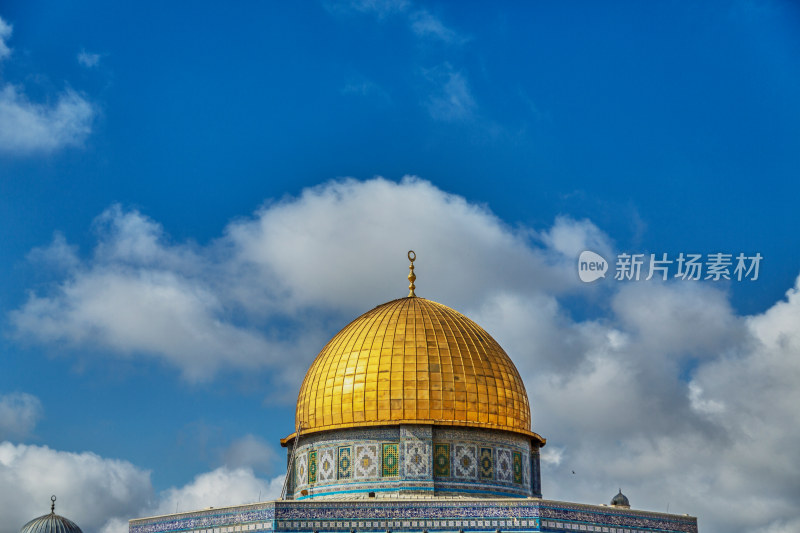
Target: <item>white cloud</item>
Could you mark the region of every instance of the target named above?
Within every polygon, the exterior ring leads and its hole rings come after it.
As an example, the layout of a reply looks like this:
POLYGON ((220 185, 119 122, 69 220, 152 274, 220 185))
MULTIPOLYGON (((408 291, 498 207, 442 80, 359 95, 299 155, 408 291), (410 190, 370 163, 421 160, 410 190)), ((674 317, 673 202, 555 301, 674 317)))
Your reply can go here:
MULTIPOLYGON (((97 113, 93 105, 77 92, 69 88, 58 95, 55 102, 37 103, 30 101, 22 88, 11 83, 0 84, 0 153, 15 155, 29 155, 35 153, 48 153, 64 147, 81 146, 91 131, 93 121, 97 113)), ((12 52, 7 43, 12 33, 12 27, 0 17, 0 61, 9 57, 12 52)), ((83 58, 81 54, 78 59, 82 64, 93 61, 92 53, 83 58)), ((99 60, 99 55, 94 61, 99 60)))
POLYGON ((96 113, 92 105, 74 90, 68 89, 59 95, 55 104, 39 104, 31 102, 15 85, 7 84, 0 91, 0 151, 12 154, 28 154, 36 152, 50 152, 66 146, 81 146, 91 131, 92 123, 96 113))
POLYGON ((153 515, 158 515, 172 513, 176 511, 183 511, 244 504, 275 499, 280 496, 284 478, 282 474, 269 480, 264 480, 256 477, 250 468, 240 468, 232 469, 225 467, 220 467, 212 471, 198 475, 192 482, 183 487, 169 489, 161 495, 158 507, 148 512, 153 515))
POLYGON ((38 336, 39 343, 68 343, 75 346, 87 345, 126 356, 141 353, 157 355, 180 367, 187 379, 194 381, 206 379, 222 365, 238 368, 252 368, 262 365, 266 356, 275 350, 259 333, 240 328, 219 318, 223 306, 212 292, 173 272, 152 270, 132 272, 110 268, 96 268, 90 272, 80 274, 72 281, 64 285, 56 299, 30 297, 22 312, 14 315, 15 324, 22 333, 38 336))
MULTIPOLYGON (((183 370, 201 367, 209 377, 218 368, 246 369, 248 364, 278 370, 277 360, 291 361, 292 397, 308 363, 331 334, 360 312, 405 293, 408 248, 417 250, 417 293, 459 309, 485 327, 506 349, 524 377, 533 408, 533 429, 549 439, 543 458, 545 498, 606 504, 621 486, 636 508, 698 515, 704 532, 789 531, 798 521, 800 458, 794 451, 800 436, 796 405, 800 405, 800 287, 765 312, 749 317, 737 316, 721 286, 706 283, 618 282, 608 279, 599 293, 577 281, 574 256, 585 247, 612 252, 610 239, 590 222, 562 218, 544 231, 510 228, 488 210, 412 177, 399 182, 342 180, 303 191, 300 196, 264 205, 253 216, 230 223, 219 239, 205 246, 171 242, 163 227, 139 213, 112 208, 97 219, 98 242, 91 257, 72 262, 54 291, 34 296, 12 316, 20 334, 46 342, 67 339, 77 346, 136 356, 143 350, 183 370), (225 333, 258 339, 254 364, 225 353, 225 333), (605 296, 599 307, 575 318, 563 303, 564 294, 590 300, 605 296), (274 317, 284 325, 280 339, 264 327, 274 317), (164 321, 178 325, 170 338, 158 326, 164 321)), ((247 435, 223 452, 224 468, 200 476, 186 487, 173 489, 144 513, 216 505, 212 485, 238 479, 242 488, 229 503, 252 501, 272 483, 257 478, 250 468, 266 471, 269 446, 247 435)), ((69 256, 63 242, 53 246, 57 256, 69 256)))
POLYGON ((49 251, 55 256, 52 262, 70 265, 59 284, 45 294, 33 294, 10 318, 19 336, 40 343, 69 346, 121 357, 148 355, 175 365, 189 381, 207 379, 220 369, 277 369, 295 385, 328 336, 349 319, 375 304, 405 295, 406 251, 414 247, 418 254, 418 293, 463 306, 473 298, 499 289, 528 293, 546 285, 556 291, 574 286, 574 277, 548 265, 547 251, 527 244, 527 235, 514 232, 484 208, 443 192, 425 181, 409 178, 398 184, 380 178, 364 182, 346 180, 303 191, 300 197, 266 205, 250 218, 230 223, 221 238, 205 247, 170 242, 160 225, 137 212, 125 212, 116 205, 102 214, 95 223, 98 241, 91 257, 75 267, 69 245, 57 237, 52 246, 35 252, 37 261, 46 261, 49 251), (269 318, 278 318, 286 324, 278 333, 260 328, 269 318), (483 280, 468 296, 462 289, 478 271, 483 280))
POLYGON ((186 511, 246 504, 272 500, 280 497, 284 479, 284 474, 268 479, 258 478, 250 468, 230 468, 223 466, 212 471, 199 474, 189 483, 181 487, 172 487, 160 493, 154 503, 122 516, 111 516, 100 529, 101 533, 128 533, 128 519, 140 517, 156 516, 186 511))
POLYGON ((529 246, 525 237, 506 226, 487 209, 467 202, 461 197, 443 192, 426 181, 408 177, 399 184, 379 178, 363 182, 345 180, 306 190, 298 198, 267 206, 257 213, 255 220, 232 224, 226 232, 238 254, 235 263, 254 267, 258 277, 282 288, 276 295, 281 308, 315 306, 362 311, 370 306, 405 294, 407 268, 406 251, 413 248, 417 253, 418 294, 453 301, 462 306, 475 297, 502 287, 524 292, 551 283, 556 291, 567 283, 560 272, 549 269, 545 263, 545 252, 529 246), (475 291, 467 296, 462 289, 478 273, 482 283, 471 283, 475 291))
POLYGON ((140 507, 135 513, 122 516, 114 516, 108 519, 101 529, 101 533, 128 533, 128 519, 140 517, 153 516, 217 507, 231 506, 273 500, 280 497, 284 476, 280 475, 270 479, 259 479, 250 468, 236 468, 220 467, 215 470, 197 475, 191 482, 182 487, 173 487, 162 492, 154 505, 140 507))
POLYGON ((77 247, 69 244, 63 234, 59 232, 55 232, 52 242, 47 246, 34 248, 28 253, 27 258, 32 263, 57 269, 71 270, 79 266, 80 262, 77 247))
POLYGON ((26 393, 10 393, 12 394, 0 395, 0 440, 7 439, 13 437, 25 437, 33 430, 42 415, 42 408, 41 403, 37 397, 26 393))
POLYGON ((467 80, 463 73, 453 69, 450 64, 446 63, 438 67, 423 71, 433 90, 426 100, 426 106, 432 118, 444 121, 453 121, 462 120, 471 117, 476 107, 475 101, 473 97, 467 80))
POLYGON ((800 435, 796 406, 800 404, 800 340, 796 326, 800 321, 800 289, 789 290, 786 299, 752 318, 734 315, 725 293, 708 285, 679 283, 618 283, 612 296, 612 310, 601 319, 575 322, 564 312, 556 298, 501 294, 490 299, 471 316, 488 329, 508 351, 524 377, 532 405, 534 429, 549 439, 543 463, 544 497, 606 504, 621 485, 635 508, 696 514, 704 532, 784 531, 800 519, 795 503, 800 495, 796 480, 800 474, 800 457, 793 452, 800 435))
POLYGON ((0 17, 0 60, 7 58, 11 53, 11 49, 7 46, 7 41, 11 36, 13 28, 11 25, 6 22, 0 17))
POLYGON ((245 468, 250 468, 257 472, 261 472, 269 474, 285 462, 281 460, 281 455, 271 446, 261 439, 251 434, 248 434, 243 437, 234 441, 224 452, 222 458, 224 465, 230 469, 245 468))
POLYGON ((83 50, 77 55, 77 60, 80 65, 88 68, 92 68, 98 65, 101 58, 100 54, 93 53, 89 53, 83 50))
POLYGON ((426 10, 422 9, 413 13, 409 16, 412 31, 419 37, 438 39, 447 44, 460 44, 465 40, 455 31, 443 24, 441 20, 426 10))
POLYGON ((149 472, 144 471, 125 461, 105 459, 89 452, 73 453, 53 450, 47 447, 1 442, 0 447, 0 493, 4 494, 0 502, 0 514, 3 518, 0 528, 0 533, 16 533, 28 520, 49 513, 51 493, 57 496, 56 511, 78 523, 84 531, 95 531, 108 521, 109 517, 126 517, 136 509, 146 507, 152 496, 149 472))
POLYGON ((607 236, 589 220, 575 220, 562 215, 557 217, 552 228, 542 234, 541 238, 547 246, 559 252, 570 261, 575 262, 582 251, 591 250, 607 257, 611 256, 612 247, 607 236))
POLYGON ((250 468, 220 467, 212 471, 200 474, 184 486, 171 488, 154 495, 149 473, 125 461, 103 458, 91 452, 75 453, 54 450, 47 447, 0 442, 0 493, 4 494, 0 502, 0 533, 16 533, 28 521, 49 512, 51 494, 57 495, 56 512, 74 521, 85 531, 100 531, 104 533, 127 533, 129 519, 188 510, 265 501, 279 498, 283 483, 283 474, 267 479, 258 478, 250 468))

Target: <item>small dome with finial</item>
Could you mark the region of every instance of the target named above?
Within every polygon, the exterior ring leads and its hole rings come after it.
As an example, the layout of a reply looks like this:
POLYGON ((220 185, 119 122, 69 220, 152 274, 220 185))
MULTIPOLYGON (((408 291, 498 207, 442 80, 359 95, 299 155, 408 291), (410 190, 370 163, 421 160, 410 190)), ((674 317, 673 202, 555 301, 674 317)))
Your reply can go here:
POLYGON ((611 501, 611 506, 625 508, 630 508, 630 504, 628 498, 622 493, 620 487, 618 494, 613 497, 611 501))
POLYGON ((56 496, 51 496, 51 513, 42 516, 32 520, 23 526, 19 533, 82 533, 82 531, 75 523, 68 519, 58 515, 54 512, 56 496))

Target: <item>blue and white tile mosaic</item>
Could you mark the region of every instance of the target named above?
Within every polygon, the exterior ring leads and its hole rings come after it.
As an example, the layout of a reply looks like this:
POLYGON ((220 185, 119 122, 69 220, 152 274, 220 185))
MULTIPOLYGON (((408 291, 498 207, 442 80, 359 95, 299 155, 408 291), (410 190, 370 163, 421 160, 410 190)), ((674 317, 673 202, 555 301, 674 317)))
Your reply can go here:
POLYGON ((355 446, 355 479, 374 479, 379 477, 379 467, 381 463, 378 444, 359 444, 355 446))
POLYGON ((319 531, 347 533, 353 531, 361 533, 388 530, 400 532, 419 533, 424 529, 431 531, 452 531, 460 529, 471 532, 492 532, 498 530, 513 532, 543 532, 564 531, 610 533, 697 533, 697 522, 695 517, 541 500, 498 499, 494 500, 366 500, 310 501, 309 502, 276 501, 243 506, 132 520, 129 527, 130 533, 233 533, 251 531, 270 531, 292 533, 319 531))
POLYGON ((414 441, 410 442, 406 442, 404 448, 404 470, 406 479, 426 479, 431 477, 431 473, 430 469, 431 459, 430 444, 420 441, 414 441))
POLYGON ((307 454, 305 453, 301 453, 296 456, 295 465, 295 486, 302 487, 306 485, 308 481, 307 454))
POLYGON ((505 482, 511 482, 513 477, 512 464, 512 459, 511 450, 504 448, 497 448, 497 455, 495 472, 497 480, 505 482))
POLYGON ((538 468, 538 463, 531 460, 531 440, 524 435, 474 428, 403 425, 375 428, 356 428, 309 435, 304 438, 296 453, 295 472, 291 479, 296 481, 290 488, 290 494, 297 499, 340 497, 358 492, 391 491, 452 494, 457 493, 475 497, 519 496, 523 497, 540 495, 533 487, 532 467, 538 468), (395 442, 397 463, 386 466, 387 446, 392 450, 390 462, 394 461, 395 442), (313 466, 309 461, 316 457, 313 466))
POLYGON ((337 470, 336 469, 336 458, 337 448, 331 447, 327 447, 319 450, 318 459, 318 482, 324 482, 336 479, 337 470))
POLYGON ((478 469, 477 446, 473 444, 454 444, 454 472, 456 478, 474 480, 478 480, 478 469))

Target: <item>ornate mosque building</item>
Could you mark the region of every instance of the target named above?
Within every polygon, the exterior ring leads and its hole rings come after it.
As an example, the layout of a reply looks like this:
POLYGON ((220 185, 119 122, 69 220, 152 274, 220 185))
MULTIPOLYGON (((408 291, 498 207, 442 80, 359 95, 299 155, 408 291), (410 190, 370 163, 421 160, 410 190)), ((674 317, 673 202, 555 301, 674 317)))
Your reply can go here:
POLYGON ((633 510, 621 490, 608 505, 587 505, 542 499, 539 453, 547 440, 531 430, 531 409, 522 378, 508 355, 484 329, 462 314, 442 304, 415 296, 414 253, 410 251, 409 296, 377 306, 354 320, 331 339, 312 363, 299 390, 294 431, 280 442, 287 449, 288 467, 283 493, 280 500, 130 520, 129 533, 235 533, 251 531, 285 533, 411 533, 590 532, 605 533, 697 533, 696 517, 633 510))

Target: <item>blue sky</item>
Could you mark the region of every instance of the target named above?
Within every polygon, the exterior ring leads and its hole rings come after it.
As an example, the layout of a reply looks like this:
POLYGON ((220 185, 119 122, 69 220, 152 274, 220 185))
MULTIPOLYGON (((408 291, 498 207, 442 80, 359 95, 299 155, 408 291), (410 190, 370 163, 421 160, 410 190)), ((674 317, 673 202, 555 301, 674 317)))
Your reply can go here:
POLYGON ((304 371, 328 338, 361 312, 404 294, 407 249, 417 250, 418 294, 452 306, 476 320, 498 339, 521 369, 533 407, 534 429, 549 439, 543 486, 545 497, 602 504, 622 485, 635 507, 696 514, 704 531, 796 531, 797 398, 800 306, 795 288, 800 266, 796 208, 800 190, 800 10, 793 2, 737 1, 691 5, 674 2, 461 3, 363 0, 354 2, 139 4, 122 8, 105 2, 4 2, 0 7, 0 366, 0 489, 16 493, 0 510, 12 518, 0 531, 16 531, 27 519, 45 512, 49 495, 57 491, 62 511, 90 531, 122 531, 129 517, 274 497, 283 461, 278 439, 292 432, 294 400, 304 371), (582 249, 596 250, 612 261, 618 253, 760 253, 763 257, 757 281, 579 282, 575 264, 582 249), (730 506, 755 491, 762 495, 746 510, 730 506))

